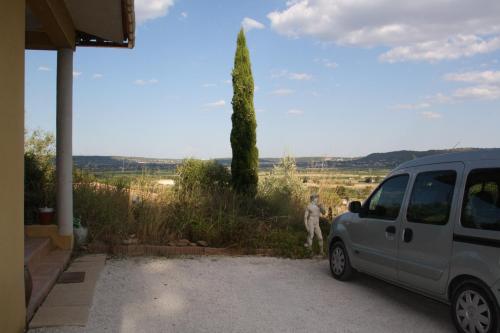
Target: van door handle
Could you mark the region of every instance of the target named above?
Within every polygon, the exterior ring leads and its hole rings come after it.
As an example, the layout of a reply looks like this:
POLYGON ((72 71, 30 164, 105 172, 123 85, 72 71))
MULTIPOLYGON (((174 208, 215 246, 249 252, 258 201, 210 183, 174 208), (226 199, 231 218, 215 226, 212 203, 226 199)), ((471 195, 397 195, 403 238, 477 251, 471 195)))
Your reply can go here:
POLYGON ((402 237, 403 241, 407 243, 411 242, 413 238, 413 233, 412 229, 408 228, 406 228, 403 230, 402 237))
POLYGON ((395 236, 396 230, 395 226, 388 226, 385 230, 385 236, 387 240, 392 241, 394 240, 395 236))
POLYGON ((389 226, 385 229, 386 233, 392 234, 395 234, 396 232, 396 228, 393 226, 389 226))

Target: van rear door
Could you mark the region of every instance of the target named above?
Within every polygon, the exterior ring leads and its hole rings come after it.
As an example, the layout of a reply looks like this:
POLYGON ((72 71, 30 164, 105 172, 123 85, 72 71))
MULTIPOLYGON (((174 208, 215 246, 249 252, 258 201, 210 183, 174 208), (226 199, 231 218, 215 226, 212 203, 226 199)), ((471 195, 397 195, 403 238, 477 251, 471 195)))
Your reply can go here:
POLYGON ((410 194, 407 200, 405 212, 402 217, 402 229, 398 239, 398 281, 410 287, 435 294, 445 294, 449 273, 450 261, 452 250, 454 222, 458 217, 458 198, 463 179, 464 164, 457 162, 422 166, 412 169, 412 182, 410 194))

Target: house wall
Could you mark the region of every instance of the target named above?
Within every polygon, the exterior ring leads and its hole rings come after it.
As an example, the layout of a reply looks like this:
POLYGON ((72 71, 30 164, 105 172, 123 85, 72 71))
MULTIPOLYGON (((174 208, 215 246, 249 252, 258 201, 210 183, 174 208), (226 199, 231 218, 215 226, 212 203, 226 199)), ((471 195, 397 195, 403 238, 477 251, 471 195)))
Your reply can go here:
POLYGON ((25 324, 24 273, 23 267, 24 255, 23 215, 24 197, 23 193, 24 173, 23 152, 24 140, 24 78, 25 22, 25 1, 2 1, 1 7, 0 34, 0 179, 0 332, 11 333, 23 332, 25 324))

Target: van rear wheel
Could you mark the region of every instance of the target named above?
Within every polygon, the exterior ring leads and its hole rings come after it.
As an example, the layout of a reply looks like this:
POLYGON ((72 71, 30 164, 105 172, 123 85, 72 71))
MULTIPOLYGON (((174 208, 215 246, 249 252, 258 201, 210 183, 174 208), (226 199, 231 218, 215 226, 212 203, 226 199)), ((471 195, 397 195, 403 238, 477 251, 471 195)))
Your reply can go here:
POLYGON ((330 269, 333 276, 336 280, 346 281, 350 279, 354 276, 355 271, 352 267, 350 263, 349 257, 344 245, 341 241, 336 241, 332 246, 329 252, 329 257, 330 269))
POLYGON ((490 292, 482 286, 474 281, 464 281, 453 293, 451 301, 451 311, 453 322, 458 332, 465 333, 500 333, 499 322, 499 310, 497 305, 490 292))

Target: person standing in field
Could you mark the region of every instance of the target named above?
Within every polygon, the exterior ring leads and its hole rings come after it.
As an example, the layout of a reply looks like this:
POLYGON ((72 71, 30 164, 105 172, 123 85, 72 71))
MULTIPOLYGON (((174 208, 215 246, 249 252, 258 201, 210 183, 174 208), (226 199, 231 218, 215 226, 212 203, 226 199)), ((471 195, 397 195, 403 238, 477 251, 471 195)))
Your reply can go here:
POLYGON ((323 239, 319 223, 320 221, 320 216, 325 213, 323 206, 319 202, 319 195, 313 194, 310 198, 310 202, 306 208, 304 218, 305 227, 308 232, 307 242, 303 245, 311 250, 315 233, 318 240, 318 244, 320 249, 320 255, 324 255, 323 248, 323 239))

